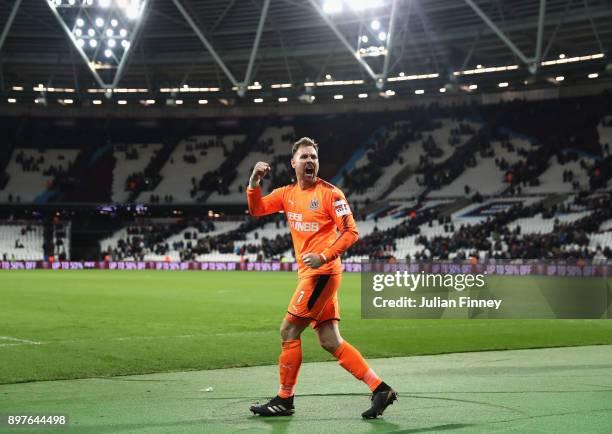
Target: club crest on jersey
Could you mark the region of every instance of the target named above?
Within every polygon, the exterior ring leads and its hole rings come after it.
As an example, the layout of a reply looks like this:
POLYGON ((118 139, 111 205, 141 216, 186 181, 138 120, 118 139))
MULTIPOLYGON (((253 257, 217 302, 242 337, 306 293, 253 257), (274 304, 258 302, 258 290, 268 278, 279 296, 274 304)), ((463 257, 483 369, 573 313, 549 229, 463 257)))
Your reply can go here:
POLYGON ((314 197, 311 201, 309 206, 310 210, 315 210, 319 209, 320 205, 319 201, 315 198, 314 197))

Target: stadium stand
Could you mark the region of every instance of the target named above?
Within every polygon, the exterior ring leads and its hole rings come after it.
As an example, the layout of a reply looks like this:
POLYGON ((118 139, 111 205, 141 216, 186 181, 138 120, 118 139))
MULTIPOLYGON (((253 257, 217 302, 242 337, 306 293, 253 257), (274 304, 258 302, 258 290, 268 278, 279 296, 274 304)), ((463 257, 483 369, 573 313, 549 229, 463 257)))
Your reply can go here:
POLYGON ((71 229, 71 221, 66 223, 59 223, 53 224, 52 233, 53 256, 61 260, 70 260, 70 251, 71 229))
POLYGON ((343 182, 349 191, 353 191, 352 196, 354 201, 365 201, 378 199, 393 186, 397 185, 397 178, 417 169, 427 161, 434 163, 443 162, 453 154, 455 147, 463 144, 466 138, 462 133, 469 131, 473 133, 479 126, 443 118, 435 121, 433 125, 428 123, 413 125, 409 122, 396 122, 377 139, 372 150, 358 161, 355 170, 345 175, 343 182))
POLYGON ((244 141, 245 136, 239 135, 228 135, 226 136, 194 136, 180 142, 170 156, 168 160, 159 173, 161 177, 161 181, 153 191, 140 193, 139 201, 144 202, 161 202, 184 203, 193 202, 198 190, 197 181, 204 173, 216 170, 221 164, 226 156, 238 145, 244 141))
POLYGON ((43 226, 26 223, 5 223, 0 226, 0 253, 3 260, 44 260, 43 245, 44 241, 43 232, 43 226))
MULTIPOLYGON (((244 190, 253 167, 257 161, 271 161, 275 156, 278 161, 284 157, 287 161, 291 159, 291 144, 293 143, 294 135, 293 127, 289 126, 281 127, 272 126, 265 129, 254 148, 247 155, 243 155, 243 158, 237 166, 236 170, 238 175, 228 186, 226 191, 222 193, 216 191, 209 197, 208 202, 218 204, 239 203, 244 201, 244 190)), ((270 182, 264 186, 269 192, 270 188, 270 182)))
MULTIPOLYGON (((6 168, 10 178, 0 197, 3 202, 32 202, 49 187, 67 193, 60 187, 81 182, 88 169, 96 168, 94 179, 109 164, 90 165, 105 155, 113 156, 111 197, 114 202, 146 202, 141 214, 167 205, 166 217, 130 217, 111 207, 103 231, 105 240, 96 239, 100 259, 225 261, 294 260, 290 237, 282 215, 261 219, 244 218, 245 186, 255 161, 269 161, 274 169, 264 183, 264 191, 291 182, 290 145, 298 135, 322 136, 321 153, 331 153, 339 185, 344 188, 358 222, 361 238, 345 256, 347 260, 444 258, 461 260, 473 256, 481 258, 610 258, 612 224, 608 209, 612 171, 609 144, 612 133, 608 96, 554 101, 517 101, 489 106, 424 107, 398 112, 392 116, 346 115, 339 118, 275 119, 270 117, 234 124, 237 133, 193 133, 187 129, 183 137, 159 143, 116 145, 101 144, 80 150, 63 148, 43 150, 16 147, 6 168), (363 125, 362 119, 371 123, 349 136, 353 144, 342 142, 341 130, 352 124, 363 125), (198 218, 209 210, 221 210, 221 217, 198 218), (319 124, 332 132, 315 131, 319 124)), ((43 230, 43 243, 36 250, 38 257, 70 258, 90 228, 85 221, 72 222, 67 217, 43 230)), ((58 194, 55 199, 57 206, 75 195, 58 194)), ((330 170, 323 156, 321 169, 330 170)), ((78 248, 79 255, 92 250, 78 248)), ((334 179, 330 172, 322 178, 334 179)))
POLYGON ((79 151, 75 149, 38 149, 16 148, 6 170, 8 177, 8 181, 2 192, 1 201, 10 203, 23 202, 33 202, 43 193, 53 186, 53 181, 57 175, 66 172, 74 161, 79 151))
POLYGON ((130 192, 136 189, 135 181, 131 185, 128 178, 142 172, 149 163, 155 154, 162 148, 162 144, 148 144, 135 144, 115 145, 113 151, 114 157, 116 162, 113 173, 112 201, 120 203, 127 201, 130 195, 130 192))

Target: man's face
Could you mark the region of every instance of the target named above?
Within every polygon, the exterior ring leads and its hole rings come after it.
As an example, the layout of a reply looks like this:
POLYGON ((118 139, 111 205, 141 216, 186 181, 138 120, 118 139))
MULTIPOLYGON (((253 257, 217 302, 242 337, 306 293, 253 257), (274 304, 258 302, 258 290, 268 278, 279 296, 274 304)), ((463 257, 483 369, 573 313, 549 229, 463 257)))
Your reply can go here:
POLYGON ((314 181, 318 173, 319 167, 318 155, 316 149, 312 146, 301 146, 294 155, 291 161, 291 165, 295 170, 297 178, 309 181, 314 181))

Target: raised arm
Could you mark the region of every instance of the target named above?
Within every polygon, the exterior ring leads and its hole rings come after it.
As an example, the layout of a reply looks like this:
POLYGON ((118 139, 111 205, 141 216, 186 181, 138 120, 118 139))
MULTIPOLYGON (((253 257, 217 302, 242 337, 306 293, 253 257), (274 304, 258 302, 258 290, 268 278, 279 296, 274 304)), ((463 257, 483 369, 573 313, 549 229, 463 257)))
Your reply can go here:
POLYGON ((282 189, 276 189, 263 198, 260 186, 261 179, 270 171, 270 164, 263 162, 258 162, 255 166, 249 181, 249 185, 247 189, 247 196, 249 212, 253 216, 261 216, 278 212, 283 210, 282 189))

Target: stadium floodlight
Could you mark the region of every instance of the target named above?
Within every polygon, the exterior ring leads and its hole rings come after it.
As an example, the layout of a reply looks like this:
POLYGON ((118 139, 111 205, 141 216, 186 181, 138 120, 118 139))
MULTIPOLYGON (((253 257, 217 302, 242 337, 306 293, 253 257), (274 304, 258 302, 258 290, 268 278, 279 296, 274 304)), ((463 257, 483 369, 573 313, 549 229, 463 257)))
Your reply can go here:
POLYGON ((426 92, 422 89, 416 89, 414 93, 418 95, 421 95, 425 93, 426 92))
POLYGON ((373 30, 379 30, 381 26, 381 24, 379 20, 376 19, 372 21, 370 25, 373 30))
POLYGON ((13 85, 12 90, 17 91, 22 91, 24 90, 23 86, 14 86, 13 85))
POLYGON ((307 93, 303 94, 298 96, 298 100, 305 103, 310 104, 314 103, 314 102, 316 98, 315 96, 307 93))
POLYGON ((468 86, 468 89, 471 90, 476 90, 478 87, 478 85, 474 84, 472 84, 468 86))
POLYGON ((563 76, 557 76, 556 78, 555 76, 555 81, 560 82, 564 81, 565 77, 563 76))
POLYGON ((254 101, 254 103, 263 103, 263 98, 256 98, 252 101, 254 101))
POLYGON ((362 93, 358 94, 358 98, 360 99, 363 99, 368 98, 368 94, 366 93, 362 93))
POLYGON ((440 94, 441 93, 445 93, 446 92, 446 88, 443 87, 439 89, 440 94))
POLYGON ((12 104, 17 102, 18 101, 14 98, 8 98, 7 102, 12 104))
POLYGON ((343 8, 343 5, 342 0, 325 0, 323 4, 323 10, 325 13, 332 14, 341 12, 343 8))
POLYGON ((565 59, 566 55, 565 57, 565 54, 562 53, 558 55, 559 59, 565 59))
POLYGON ((118 100, 117 103, 119 105, 127 105, 127 101, 125 100, 118 100))
POLYGON ((184 101, 180 99, 176 99, 178 100, 175 100, 175 104, 177 105, 181 105, 185 102, 184 101))
POLYGON ((331 80, 332 78, 331 74, 326 74, 325 77, 326 80, 331 80))
POLYGON ((386 91, 385 90, 385 95, 391 97, 389 96, 393 96, 397 93, 396 92, 390 89, 386 91))
POLYGON ((347 2, 353 10, 358 11, 363 11, 367 9, 372 9, 377 8, 383 6, 383 2, 380 0, 351 0, 347 2))
POLYGON ((339 94, 337 94, 333 96, 334 100, 342 100, 344 98, 343 95, 339 94))
POLYGON ((589 75, 588 73, 588 78, 593 79, 600 77, 598 73, 590 73, 589 75))
POLYGON ((132 0, 129 7, 126 10, 126 15, 130 20, 134 20, 140 17, 141 11, 139 7, 139 1, 137 0, 132 0))
POLYGON ((579 62, 598 59, 605 57, 604 53, 595 53, 597 54, 570 57, 570 58, 565 57, 553 60, 543 61, 541 63, 542 66, 548 66, 561 64, 579 62))
POLYGON ((360 39, 362 43, 368 43, 369 39, 367 35, 362 35, 360 39))
POLYGON ((105 57, 109 58, 113 56, 113 54, 112 50, 108 49, 105 49, 104 53, 105 57))
POLYGON ((287 102, 288 100, 289 99, 285 97, 282 97, 278 98, 278 101, 281 102, 287 102))
POLYGON ((92 103, 95 105, 100 105, 102 104, 102 100, 96 99, 97 100, 93 100, 92 103))
POLYGON ((378 39, 381 41, 385 41, 387 37, 387 36, 386 32, 379 32, 378 35, 378 39))
POLYGON ((116 41, 113 39, 109 39, 107 42, 108 47, 113 48, 116 46, 116 41))
POLYGON ((208 100, 204 99, 200 99, 199 101, 198 99, 198 104, 203 105, 208 104, 208 100))
POLYGON ((500 82, 497 87, 504 88, 509 86, 509 83, 507 82, 500 82))
POLYGON ((122 76, 135 39, 139 33, 142 22, 143 13, 147 10, 150 0, 61 0, 46 1, 49 7, 81 57, 88 67, 101 88, 107 89, 116 87, 122 76), (112 48, 120 43, 123 50, 118 50, 109 55, 108 48, 112 48), (119 34, 120 38, 114 42, 109 42, 119 34), (101 70, 105 71, 103 76, 99 74, 101 70))

